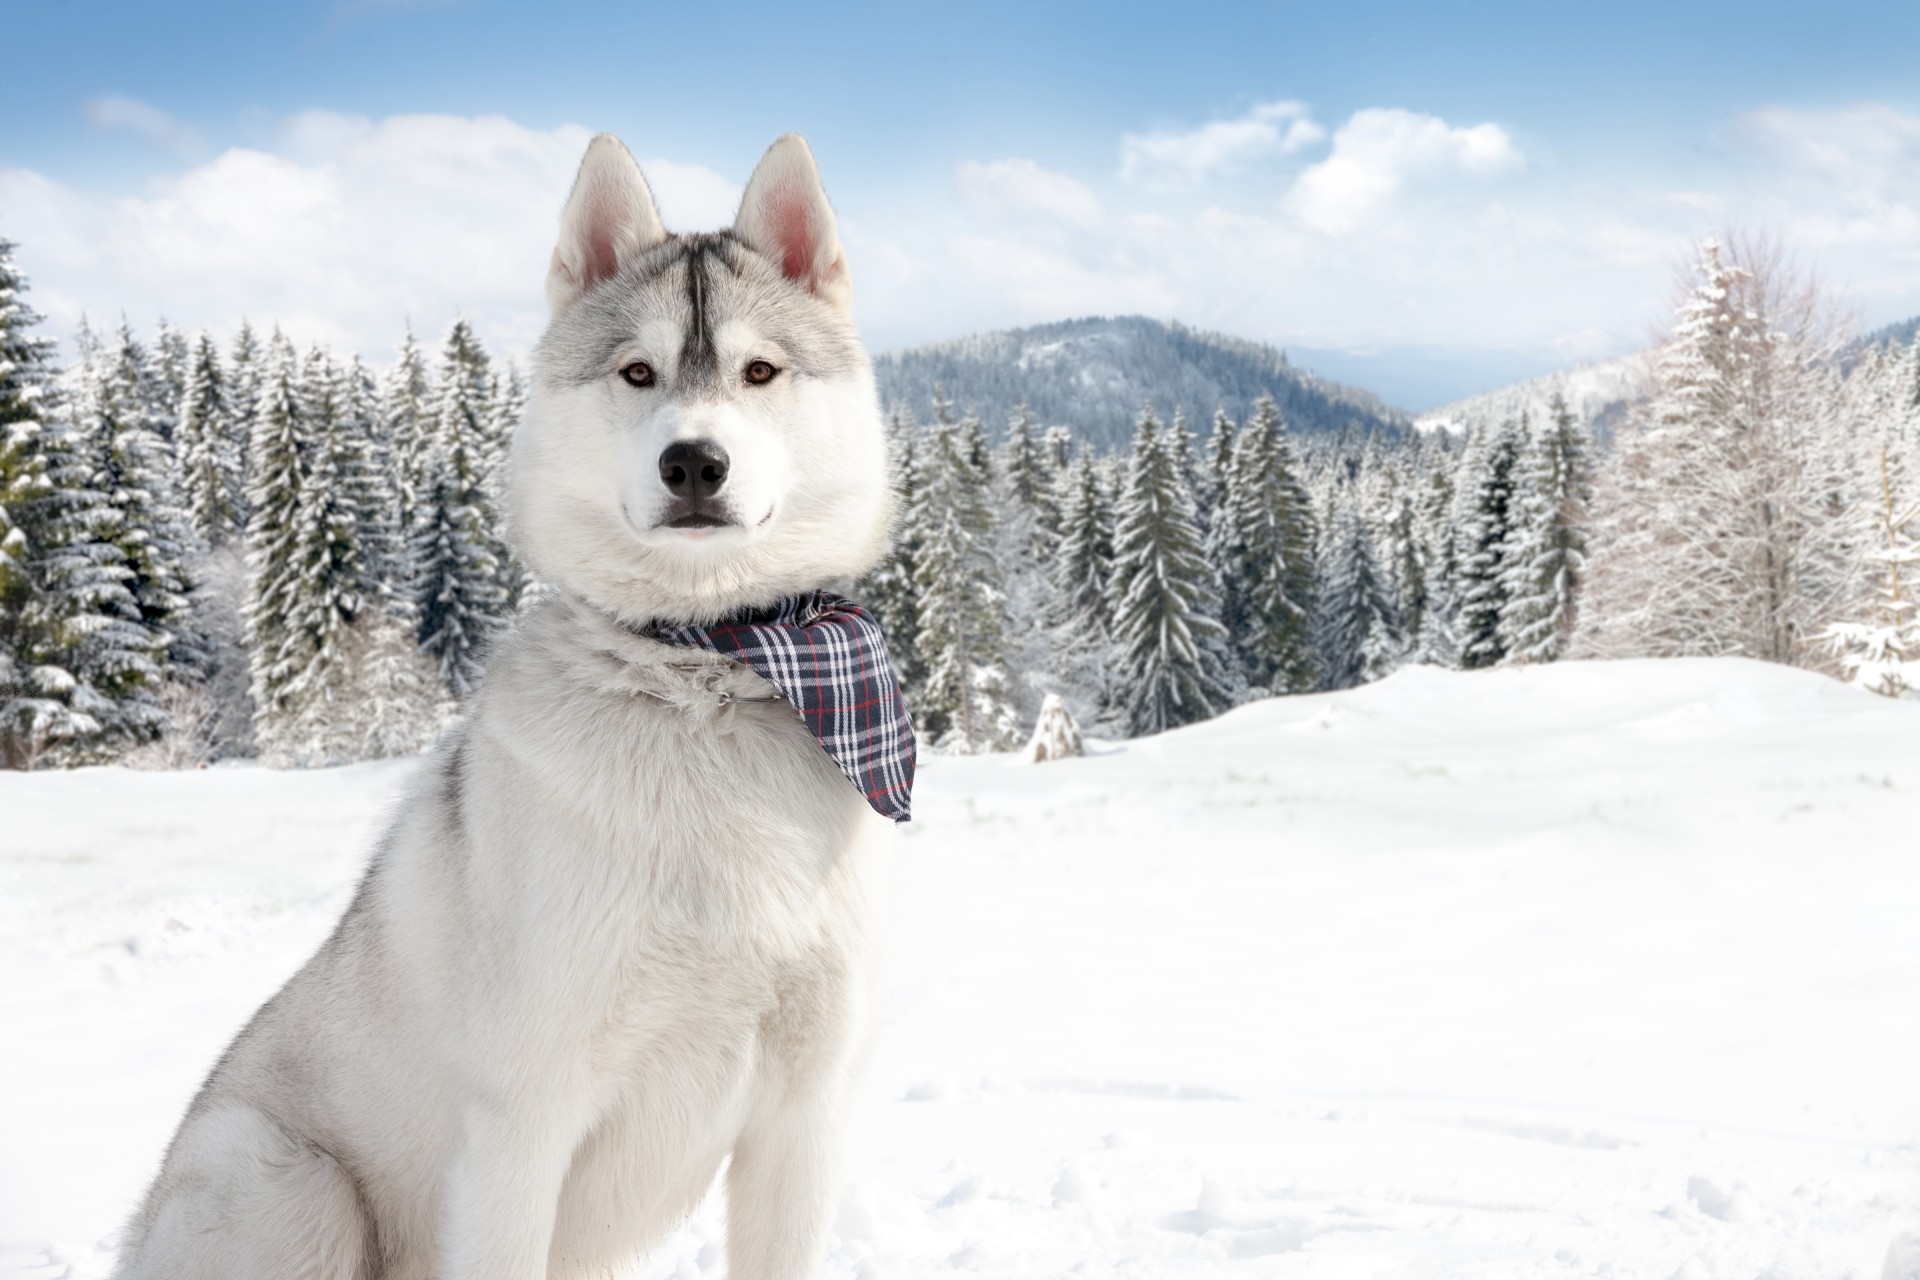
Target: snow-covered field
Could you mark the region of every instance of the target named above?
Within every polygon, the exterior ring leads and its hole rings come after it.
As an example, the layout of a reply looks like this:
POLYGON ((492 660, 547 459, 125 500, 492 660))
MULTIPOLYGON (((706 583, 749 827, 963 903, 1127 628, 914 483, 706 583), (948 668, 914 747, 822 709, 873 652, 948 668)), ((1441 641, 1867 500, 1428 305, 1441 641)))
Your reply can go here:
MULTIPOLYGON (((1629 1277, 1920 1278, 1920 705, 1893 705, 1808 674, 1728 660, 1586 664, 1468 675, 1413 668, 1358 692, 1266 702, 1198 727, 1039 767, 1002 758, 929 760, 897 862, 891 1020, 871 1068, 828 1275, 1629 1277)), ((103 1275, 112 1238, 195 1085, 227 1037, 331 927, 394 789, 413 765, 405 762, 301 774, 243 768, 174 776, 105 770, 0 778, 0 1267, 35 1277, 103 1275)), ((720 1207, 710 1200, 637 1276, 718 1275, 720 1207)))

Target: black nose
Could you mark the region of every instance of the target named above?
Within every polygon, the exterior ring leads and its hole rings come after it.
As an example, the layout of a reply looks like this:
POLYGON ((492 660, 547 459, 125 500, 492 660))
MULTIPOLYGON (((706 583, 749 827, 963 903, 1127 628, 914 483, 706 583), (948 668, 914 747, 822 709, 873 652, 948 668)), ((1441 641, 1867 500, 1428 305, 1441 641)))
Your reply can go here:
POLYGON ((698 502, 715 494, 724 484, 729 468, 728 454, 711 439, 674 442, 664 450, 659 459, 660 476, 667 489, 676 497, 698 502))

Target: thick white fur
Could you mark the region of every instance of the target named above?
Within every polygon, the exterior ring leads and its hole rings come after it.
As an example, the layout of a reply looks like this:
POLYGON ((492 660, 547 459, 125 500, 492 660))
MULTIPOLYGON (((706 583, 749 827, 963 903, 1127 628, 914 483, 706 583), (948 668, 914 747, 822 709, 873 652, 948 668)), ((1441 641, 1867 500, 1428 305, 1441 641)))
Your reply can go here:
MULTIPOLYGON (((729 1276, 743 1280, 814 1275, 834 1194, 843 1112, 871 1017, 885 857, 893 835, 785 704, 720 700, 764 696, 767 685, 730 661, 645 640, 618 620, 707 617, 862 571, 884 543, 888 513, 879 418, 865 356, 820 378, 788 366, 774 384, 691 397, 621 384, 617 356, 597 382, 571 374, 581 350, 556 340, 570 312, 665 242, 638 170, 616 140, 597 138, 586 154, 548 280, 556 315, 515 447, 512 498, 520 548, 555 590, 501 641, 470 714, 421 773, 335 935, 239 1035, 191 1106, 121 1253, 122 1280, 507 1280, 610 1276, 685 1213, 727 1165, 729 1276), (746 515, 766 523, 697 537, 648 526, 661 442, 699 432, 727 442, 746 515)), ((798 274, 779 262, 760 289, 789 290, 780 307, 747 306, 716 322, 721 368, 828 337, 847 339, 844 261, 803 143, 776 143, 774 190, 791 205, 796 146, 809 184, 798 274)), ((596 335, 609 350, 629 339, 670 370, 675 323, 633 304, 631 332, 596 335)), ((760 208, 751 183, 740 226, 793 237, 791 210, 760 208)))

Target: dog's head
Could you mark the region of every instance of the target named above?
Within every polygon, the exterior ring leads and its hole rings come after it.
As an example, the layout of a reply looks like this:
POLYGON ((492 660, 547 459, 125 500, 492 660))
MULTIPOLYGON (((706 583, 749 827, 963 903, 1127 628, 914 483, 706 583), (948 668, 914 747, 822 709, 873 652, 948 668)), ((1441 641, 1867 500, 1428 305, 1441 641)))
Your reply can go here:
POLYGON ((536 351, 526 413, 514 439, 508 489, 518 550, 538 575, 627 620, 705 621, 863 572, 885 551, 891 516, 884 438, 871 366, 850 319, 851 284, 832 215, 807 144, 796 134, 776 140, 754 172, 731 230, 680 236, 665 231, 641 171, 619 139, 602 134, 590 142, 566 208, 546 283, 551 322, 536 351))

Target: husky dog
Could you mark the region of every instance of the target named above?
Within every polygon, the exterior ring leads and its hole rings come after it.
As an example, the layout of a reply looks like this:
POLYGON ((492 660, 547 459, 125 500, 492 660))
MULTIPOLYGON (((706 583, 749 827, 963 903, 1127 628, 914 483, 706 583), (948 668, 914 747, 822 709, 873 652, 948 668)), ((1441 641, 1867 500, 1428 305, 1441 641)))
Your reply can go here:
POLYGON ((732 229, 698 236, 665 232, 642 173, 618 139, 601 134, 586 149, 545 282, 551 314, 510 461, 509 502, 519 552, 553 591, 498 644, 470 714, 420 773, 335 933, 234 1040, 191 1105, 124 1243, 121 1280, 504 1280, 611 1276, 692 1208, 726 1163, 728 1273, 737 1280, 813 1275, 823 1248, 851 1079, 870 1023, 889 820, 873 811, 769 685, 736 662, 643 637, 649 622, 706 623, 865 571, 886 547, 892 508, 873 372, 851 322, 849 273, 810 150, 798 135, 777 140, 752 175, 732 229))

